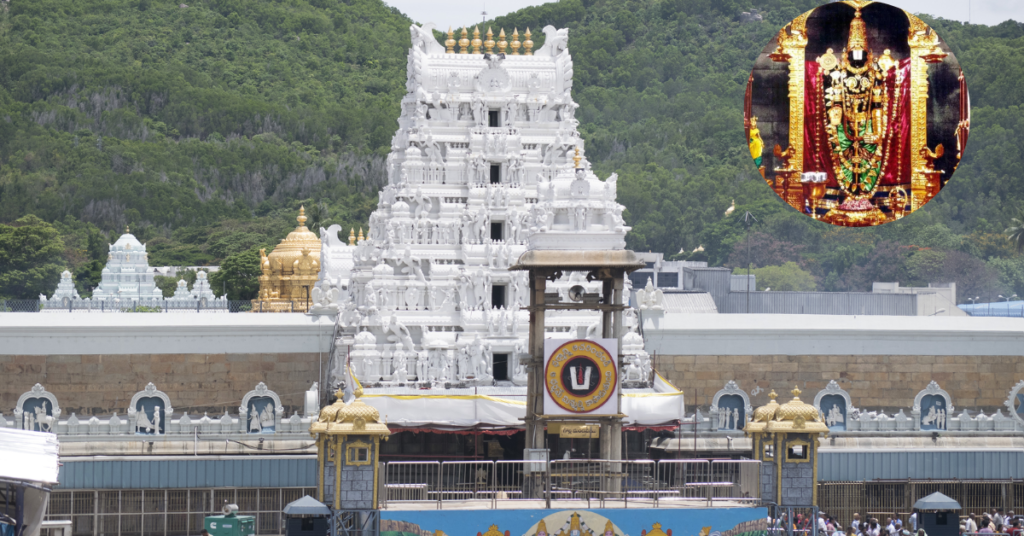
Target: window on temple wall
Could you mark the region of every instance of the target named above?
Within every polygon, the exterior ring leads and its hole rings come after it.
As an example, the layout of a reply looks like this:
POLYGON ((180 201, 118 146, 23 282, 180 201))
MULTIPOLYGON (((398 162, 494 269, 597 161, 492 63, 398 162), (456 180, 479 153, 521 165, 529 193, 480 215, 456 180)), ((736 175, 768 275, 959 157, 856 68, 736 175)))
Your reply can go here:
POLYGON ((493 376, 494 380, 509 380, 508 369, 508 354, 497 354, 493 354, 492 365, 493 376))
POLYGON ((492 299, 491 301, 493 309, 494 308, 506 307, 506 289, 505 285, 492 285, 492 299))
POLYGON ((496 164, 492 164, 490 167, 490 184, 498 184, 501 182, 500 175, 500 165, 496 164))
POLYGON ((490 225, 490 237, 492 241, 503 241, 504 239, 503 233, 504 229, 504 222, 499 221, 495 222, 492 221, 490 225))
POLYGON ((488 119, 489 127, 499 127, 500 117, 499 111, 495 110, 490 110, 488 113, 488 119))

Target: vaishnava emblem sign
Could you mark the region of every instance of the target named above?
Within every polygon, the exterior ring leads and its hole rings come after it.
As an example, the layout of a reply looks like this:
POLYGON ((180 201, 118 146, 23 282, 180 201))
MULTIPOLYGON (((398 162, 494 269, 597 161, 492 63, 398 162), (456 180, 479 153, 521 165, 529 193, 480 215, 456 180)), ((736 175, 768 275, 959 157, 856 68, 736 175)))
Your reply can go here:
POLYGON ((618 387, 617 342, 614 338, 591 340, 545 340, 546 365, 544 371, 545 397, 545 414, 552 415, 581 414, 617 414, 616 396, 618 387))

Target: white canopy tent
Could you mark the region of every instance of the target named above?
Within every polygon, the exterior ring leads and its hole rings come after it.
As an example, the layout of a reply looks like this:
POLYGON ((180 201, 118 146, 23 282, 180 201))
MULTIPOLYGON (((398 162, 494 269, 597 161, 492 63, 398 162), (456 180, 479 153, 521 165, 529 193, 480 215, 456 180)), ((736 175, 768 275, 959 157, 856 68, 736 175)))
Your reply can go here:
POLYGON ((5 488, 6 502, 0 502, 0 513, 5 513, 16 523, 15 532, 28 536, 35 536, 39 534, 43 518, 46 512, 50 489, 58 483, 59 462, 58 453, 58 442, 55 434, 13 429, 0 428, 0 488, 5 488), (20 532, 19 522, 24 527, 24 531, 20 532))
MULTIPOLYGON (((367 389, 361 400, 377 409, 389 425, 411 428, 430 428, 442 430, 522 428, 526 410, 524 387, 420 390, 391 388, 367 389)), ((682 418, 685 409, 683 394, 657 374, 654 389, 624 389, 622 400, 623 425, 627 427, 648 427, 673 426, 682 418)))

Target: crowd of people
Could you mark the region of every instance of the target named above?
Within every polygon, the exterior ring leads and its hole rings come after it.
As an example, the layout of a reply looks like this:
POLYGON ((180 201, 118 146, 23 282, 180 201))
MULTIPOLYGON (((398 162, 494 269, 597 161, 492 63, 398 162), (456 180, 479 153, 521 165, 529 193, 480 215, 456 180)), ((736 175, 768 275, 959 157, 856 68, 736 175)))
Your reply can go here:
MULTIPOLYGON (((920 526, 920 515, 915 508, 905 523, 898 516, 887 516, 884 525, 878 518, 868 517, 862 520, 860 514, 855 513, 852 520, 846 525, 824 512, 819 512, 816 521, 812 521, 811 516, 797 513, 794 517, 791 527, 793 531, 807 534, 812 532, 812 523, 816 525, 818 534, 825 536, 927 536, 925 529, 920 526)), ((1002 509, 993 508, 990 513, 984 513, 979 516, 973 513, 960 520, 959 535, 970 536, 982 534, 989 535, 1024 536, 1024 516, 1016 516, 1012 510, 1003 515, 1002 509)), ((769 520, 770 528, 776 531, 787 531, 790 527, 790 521, 784 512, 779 518, 769 520)))

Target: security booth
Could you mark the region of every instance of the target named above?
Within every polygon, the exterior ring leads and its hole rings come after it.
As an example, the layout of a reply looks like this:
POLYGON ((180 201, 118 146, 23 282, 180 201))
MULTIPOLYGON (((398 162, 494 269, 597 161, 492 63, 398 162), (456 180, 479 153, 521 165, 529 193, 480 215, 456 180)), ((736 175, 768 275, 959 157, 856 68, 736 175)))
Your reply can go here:
POLYGON ((912 507, 918 511, 920 520, 919 527, 924 529, 928 536, 959 536, 959 513, 962 507, 957 501, 939 492, 935 492, 919 500, 912 507))
POLYGON ((255 535, 255 517, 251 516, 237 515, 238 506, 234 504, 225 504, 222 509, 223 515, 206 516, 204 522, 204 528, 212 536, 251 536, 255 535))
POLYGON ((330 510, 326 505, 307 495, 286 505, 283 510, 285 521, 285 536, 326 536, 329 529, 330 510))

